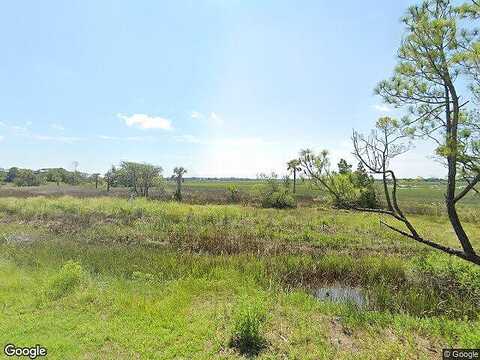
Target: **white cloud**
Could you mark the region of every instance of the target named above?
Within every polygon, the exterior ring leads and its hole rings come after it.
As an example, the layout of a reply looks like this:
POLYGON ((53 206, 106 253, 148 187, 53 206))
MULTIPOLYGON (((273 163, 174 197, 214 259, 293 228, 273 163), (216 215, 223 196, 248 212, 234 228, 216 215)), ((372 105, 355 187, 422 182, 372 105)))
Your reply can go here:
POLYGON ((50 127, 55 130, 59 131, 63 131, 65 130, 64 126, 63 126, 59 124, 54 123, 50 124, 50 127))
POLYGON ((5 138, 5 137, 0 135, 0 142, 2 142, 5 138))
POLYGON ((28 131, 30 126, 33 124, 31 121, 27 121, 24 126, 20 125, 10 125, 4 122, 1 122, 0 120, 0 126, 6 128, 11 131, 14 132, 19 133, 23 133, 28 131))
POLYGON ((384 113, 390 112, 393 110, 386 104, 375 104, 377 105, 373 105, 373 108, 378 111, 384 113))
POLYGON ((154 129, 171 130, 173 129, 171 121, 168 119, 162 118, 160 117, 150 116, 146 114, 135 114, 131 115, 119 114, 117 116, 124 121, 127 126, 131 127, 135 126, 141 129, 154 129))

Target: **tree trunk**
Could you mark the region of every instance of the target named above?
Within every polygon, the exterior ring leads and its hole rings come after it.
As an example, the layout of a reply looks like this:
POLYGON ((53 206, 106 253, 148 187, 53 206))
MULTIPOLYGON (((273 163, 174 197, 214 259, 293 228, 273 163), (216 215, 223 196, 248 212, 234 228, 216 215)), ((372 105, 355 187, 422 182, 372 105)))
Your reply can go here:
POLYGON ((296 169, 294 169, 293 176, 294 176, 293 183, 293 192, 295 195, 296 191, 296 169))
POLYGON ((454 87, 450 82, 445 86, 446 98, 446 120, 447 126, 446 131, 447 149, 448 153, 447 157, 448 169, 448 178, 446 198, 446 206, 449 219, 457 237, 460 242, 465 253, 470 254, 476 254, 469 240, 468 236, 464 230, 457 213, 455 199, 456 184, 458 147, 458 125, 460 109, 459 106, 459 100, 454 87), (453 110, 450 106, 450 94, 451 96, 451 101, 453 104, 453 110))

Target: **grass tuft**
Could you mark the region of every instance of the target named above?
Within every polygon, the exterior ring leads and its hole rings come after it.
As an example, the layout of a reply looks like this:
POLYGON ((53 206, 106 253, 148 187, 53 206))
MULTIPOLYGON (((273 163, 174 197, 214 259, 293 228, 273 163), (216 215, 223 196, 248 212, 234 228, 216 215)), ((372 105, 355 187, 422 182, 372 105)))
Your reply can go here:
POLYGON ((80 284, 86 280, 86 274, 84 270, 81 265, 77 262, 71 261, 67 261, 62 267, 58 273, 53 276, 48 283, 45 290, 45 294, 48 299, 55 300, 59 299, 72 293, 80 284))
POLYGON ((243 299, 238 306, 234 314, 233 334, 230 342, 230 346, 237 349, 241 354, 249 356, 256 356, 266 345, 266 341, 262 333, 262 329, 266 318, 266 310, 260 302, 249 302, 243 299))

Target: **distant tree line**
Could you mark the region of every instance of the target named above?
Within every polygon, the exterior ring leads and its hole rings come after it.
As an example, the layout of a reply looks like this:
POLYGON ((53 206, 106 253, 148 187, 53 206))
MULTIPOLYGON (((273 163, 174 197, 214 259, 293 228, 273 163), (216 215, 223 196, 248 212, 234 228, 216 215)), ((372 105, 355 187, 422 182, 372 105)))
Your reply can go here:
MULTIPOLYGON (((131 197, 148 197, 152 188, 156 188, 163 192, 165 181, 162 175, 163 170, 162 167, 144 163, 123 161, 117 166, 112 166, 103 176, 99 173, 89 174, 77 171, 78 163, 74 164, 74 171, 69 171, 63 168, 53 168, 34 170, 15 167, 6 170, 0 168, 0 183, 8 183, 23 187, 33 186, 37 186, 49 183, 55 183, 58 187, 60 184, 75 185, 84 185, 89 184, 93 185, 97 188, 102 185, 108 193, 113 187, 123 187, 128 188, 131 197)), ((182 184, 184 180, 183 175, 188 171, 182 167, 175 167, 174 174, 171 179, 175 181, 176 185, 176 189, 173 196, 175 200, 182 201, 182 184)))
POLYGON ((92 178, 89 174, 69 171, 62 168, 54 168, 34 170, 15 167, 13 167, 7 170, 1 169, 0 172, 0 182, 5 183, 11 183, 20 186, 37 186, 51 182, 60 185, 60 183, 75 185, 91 182, 92 178))

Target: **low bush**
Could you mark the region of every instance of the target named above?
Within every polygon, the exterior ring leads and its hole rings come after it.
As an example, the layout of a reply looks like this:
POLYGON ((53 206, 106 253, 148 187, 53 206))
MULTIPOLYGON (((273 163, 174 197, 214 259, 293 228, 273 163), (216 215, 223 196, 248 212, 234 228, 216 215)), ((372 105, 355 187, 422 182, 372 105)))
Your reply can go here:
POLYGON ((84 270, 80 264, 73 261, 69 261, 64 264, 60 271, 54 276, 50 280, 47 285, 45 293, 47 297, 52 300, 56 300, 65 296, 72 292, 76 288, 86 279, 86 274, 84 270))
POLYGON ((263 306, 257 302, 249 303, 251 302, 242 301, 234 314, 234 321, 233 332, 230 344, 233 347, 239 350, 241 354, 252 355, 258 354, 265 345, 265 340, 262 334, 262 328, 266 318, 266 312, 263 306))
POLYGON ((265 195, 262 199, 262 207, 267 208, 275 208, 279 209, 296 208, 296 202, 294 198, 290 193, 288 189, 280 189, 280 190, 269 193, 265 195))
POLYGON ((291 192, 289 185, 284 182, 279 181, 276 174, 273 173, 269 176, 261 174, 260 178, 264 180, 262 184, 256 189, 259 194, 260 203, 262 207, 267 208, 287 209, 296 207, 296 201, 291 192))
POLYGON ((227 186, 228 195, 229 201, 234 203, 239 202, 240 198, 240 192, 237 185, 233 184, 231 184, 227 186))

